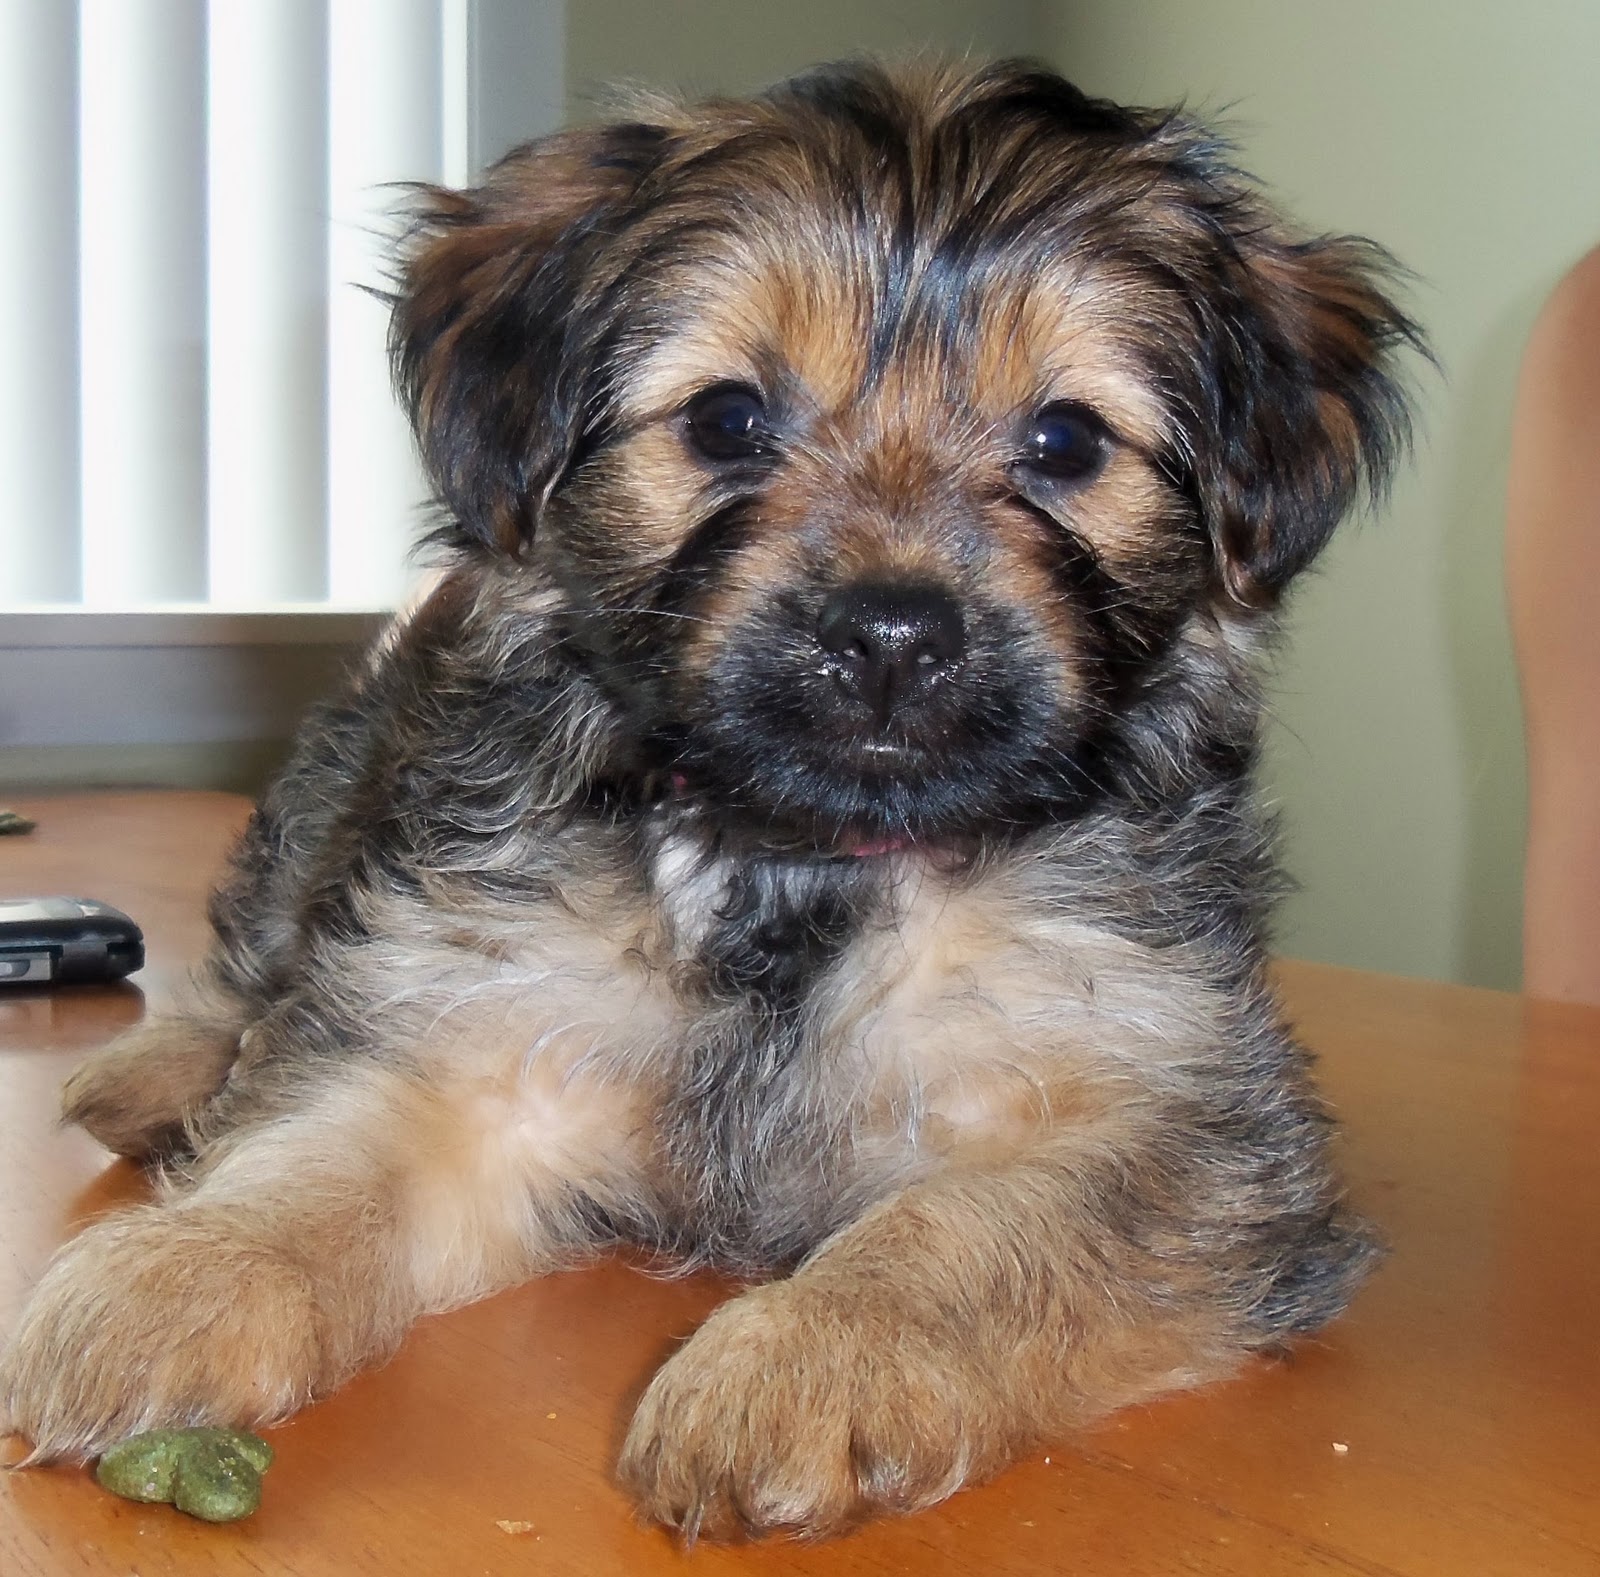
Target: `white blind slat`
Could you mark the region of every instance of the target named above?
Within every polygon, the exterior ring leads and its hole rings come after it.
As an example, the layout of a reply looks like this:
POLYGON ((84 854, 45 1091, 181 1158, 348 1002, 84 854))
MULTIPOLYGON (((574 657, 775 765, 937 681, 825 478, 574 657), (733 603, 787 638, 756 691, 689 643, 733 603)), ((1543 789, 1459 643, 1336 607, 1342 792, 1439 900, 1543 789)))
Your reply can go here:
POLYGON ((439 64, 441 149, 440 179, 450 187, 468 186, 475 174, 473 157, 471 104, 473 0, 441 0, 439 64))
POLYGON ((105 608, 205 597, 204 495, 205 244, 204 0, 82 0, 79 74, 82 578, 84 603, 105 608))
POLYGON ((72 7, 55 0, 0 0, 0 214, 0 299, 13 304, 0 365, 0 473, 6 488, 5 511, 0 518, 0 606, 76 600, 79 591, 77 398, 76 175, 76 18, 72 7))
POLYGON ((210 601, 229 608, 320 599, 326 595, 326 434, 327 22, 325 0, 210 0, 208 20, 207 521, 210 601))
POLYGON ((387 306, 363 287, 387 288, 401 182, 468 182, 479 162, 559 117, 562 4, 551 0, 0 0, 0 190, 14 222, 0 236, 0 286, 16 308, 0 372, 0 470, 8 489, 0 520, 0 607, 79 606, 100 611, 193 605, 237 608, 398 605, 418 576, 408 557, 428 490, 387 373, 387 306))
POLYGON ((404 418, 390 388, 386 350, 388 308, 358 287, 386 285, 398 192, 383 187, 399 181, 442 180, 441 0, 329 0, 329 178, 331 221, 329 240, 329 592, 333 602, 401 602, 412 575, 402 551, 414 539, 427 489, 404 418))

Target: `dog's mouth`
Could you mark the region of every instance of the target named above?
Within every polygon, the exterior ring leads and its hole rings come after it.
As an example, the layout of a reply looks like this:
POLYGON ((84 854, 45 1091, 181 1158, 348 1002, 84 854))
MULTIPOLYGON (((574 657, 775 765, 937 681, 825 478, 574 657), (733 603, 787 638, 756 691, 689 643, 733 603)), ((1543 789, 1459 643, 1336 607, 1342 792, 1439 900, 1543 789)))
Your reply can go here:
POLYGON ((720 636, 704 664, 660 669, 657 711, 649 726, 658 770, 677 796, 691 796, 728 838, 747 845, 860 860, 971 850, 1043 815, 1059 816, 1077 730, 1057 664, 1011 611, 969 600, 956 613, 932 600, 877 603, 859 596, 832 625, 816 614, 836 610, 838 600, 782 596, 720 636))
POLYGON ((943 748, 908 742, 850 738, 831 728, 786 728, 776 708, 740 707, 722 709, 710 724, 691 733, 678 757, 674 793, 693 799, 729 839, 749 846, 864 861, 916 853, 937 861, 956 860, 1036 819, 1039 805, 1060 782, 1055 773, 1041 772, 1033 741, 1019 731, 992 739, 948 730, 943 748))

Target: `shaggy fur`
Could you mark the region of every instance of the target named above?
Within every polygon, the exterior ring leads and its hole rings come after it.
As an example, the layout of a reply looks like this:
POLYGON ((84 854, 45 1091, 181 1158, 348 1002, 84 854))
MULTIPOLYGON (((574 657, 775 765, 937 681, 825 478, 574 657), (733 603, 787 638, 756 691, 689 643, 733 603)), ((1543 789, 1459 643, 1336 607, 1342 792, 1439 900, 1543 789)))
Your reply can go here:
POLYGON ((1380 486, 1406 432, 1393 359, 1416 332, 1385 295, 1386 258, 1361 240, 1291 235, 1210 135, 1183 117, 1093 102, 1045 70, 1008 63, 982 69, 830 67, 747 102, 642 102, 631 121, 561 134, 511 154, 475 191, 422 193, 394 299, 394 363, 442 502, 443 581, 373 655, 345 698, 317 713, 250 825, 212 909, 218 943, 187 1015, 143 1024, 72 1078, 65 1110, 119 1152, 168 1159, 160 1202, 92 1224, 49 1267, 2 1362, 4 1408, 40 1458, 94 1454, 135 1429, 275 1420, 393 1350, 412 1320, 620 1243, 769 1280, 726 1305, 653 1381, 626 1440, 620 1472, 645 1513, 689 1532, 835 1531, 870 1513, 923 1507, 1107 1408, 1214 1378, 1340 1312, 1375 1252, 1328 1165, 1328 1125, 1268 986, 1262 924, 1277 881, 1251 779, 1260 710, 1257 669, 1280 597, 1364 486, 1380 486))

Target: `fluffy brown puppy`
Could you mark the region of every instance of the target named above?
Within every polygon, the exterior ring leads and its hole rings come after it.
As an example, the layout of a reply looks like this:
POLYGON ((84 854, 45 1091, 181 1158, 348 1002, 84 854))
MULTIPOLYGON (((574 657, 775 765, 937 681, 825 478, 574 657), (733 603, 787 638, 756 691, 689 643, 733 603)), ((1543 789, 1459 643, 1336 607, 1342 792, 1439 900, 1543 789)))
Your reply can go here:
POLYGON ((1328 1126, 1266 980, 1262 917, 1276 886, 1266 825, 1253 797, 1258 660, 1281 594, 1405 437, 1393 356, 1416 333, 1384 294, 1385 257, 1357 239, 1291 236, 1208 134, 1180 117, 1093 102, 1047 71, 1009 63, 981 69, 831 67, 746 102, 642 103, 633 121, 561 134, 512 154, 474 191, 424 194, 395 297, 395 363, 442 500, 443 583, 304 733, 292 765, 260 805, 213 907, 218 942, 190 1016, 142 1025, 70 1081, 67 1113, 126 1155, 178 1155, 160 1202, 96 1222, 59 1253, 24 1314, 0 1372, 8 1418, 43 1458, 96 1452, 135 1429, 278 1419, 394 1349, 412 1320, 620 1243, 772 1279, 728 1303, 655 1377, 628 1435, 620 1471, 645 1513, 690 1532, 832 1532, 869 1513, 923 1507, 1107 1408, 1216 1377, 1341 1310, 1374 1253, 1328 1165, 1328 1126))

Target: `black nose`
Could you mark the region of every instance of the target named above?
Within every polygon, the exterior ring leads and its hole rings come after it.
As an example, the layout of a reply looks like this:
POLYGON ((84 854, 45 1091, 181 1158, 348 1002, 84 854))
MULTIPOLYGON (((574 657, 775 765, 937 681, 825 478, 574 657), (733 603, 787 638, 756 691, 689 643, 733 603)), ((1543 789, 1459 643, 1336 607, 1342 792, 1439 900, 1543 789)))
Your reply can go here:
POLYGON ((846 692, 868 705, 882 722, 900 707, 916 702, 960 661, 966 647, 962 610, 950 595, 934 587, 891 584, 857 583, 833 593, 825 603, 817 627, 817 641, 830 658, 835 677, 846 692))

